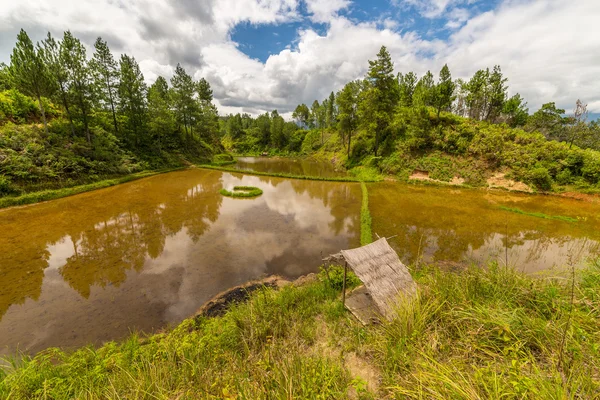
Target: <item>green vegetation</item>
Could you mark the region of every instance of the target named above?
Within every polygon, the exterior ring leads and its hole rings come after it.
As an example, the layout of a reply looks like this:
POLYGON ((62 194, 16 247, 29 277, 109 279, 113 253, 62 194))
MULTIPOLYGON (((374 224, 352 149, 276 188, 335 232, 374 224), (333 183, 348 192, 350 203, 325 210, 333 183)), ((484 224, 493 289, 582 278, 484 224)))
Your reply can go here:
POLYGON ((107 184, 98 182, 107 179, 120 181, 122 177, 146 171, 170 169, 196 163, 210 162, 214 153, 220 152, 221 146, 218 137, 218 116, 212 101, 212 90, 204 79, 196 81, 178 65, 169 87, 166 80, 160 76, 148 89, 136 59, 125 54, 115 61, 106 42, 98 37, 93 54, 89 59, 82 43, 67 30, 60 41, 49 35, 35 46, 25 31, 21 29, 9 65, 0 64, 0 74, 3 78, 0 90, 0 198, 9 197, 3 204, 20 204, 62 196, 59 189, 72 188, 61 193, 71 194, 83 189, 74 187, 85 183, 90 191, 96 181, 99 188, 107 184))
MULTIPOLYGON (((278 290, 266 289, 253 293, 248 303, 235 305, 222 317, 211 318, 197 317, 185 321, 172 331, 145 337, 134 335, 122 343, 109 343, 99 348, 86 347, 71 353, 51 348, 31 358, 15 359, 0 377, 0 397, 13 399, 124 398, 156 399, 185 398, 261 399, 272 398, 419 398, 438 399, 511 398, 528 399, 551 398, 594 398, 600 390, 600 263, 574 273, 574 280, 535 278, 492 264, 485 268, 474 266, 456 273, 429 266, 411 271, 419 286, 419 297, 400 306, 396 318, 388 323, 363 327, 343 308, 339 299, 342 271, 340 267, 322 271, 317 281, 301 286, 288 286, 278 290)), ((358 283, 352 279, 350 287, 358 283)))
POLYGON ((259 188, 250 186, 234 186, 232 191, 229 191, 223 188, 219 191, 223 196, 241 198, 247 198, 256 197, 262 195, 263 191, 259 188))
POLYGON ((554 103, 544 104, 541 109, 530 115, 525 101, 518 93, 509 98, 507 80, 499 66, 477 71, 470 80, 453 80, 447 64, 442 67, 437 82, 430 71, 420 78, 413 72, 395 72, 388 50, 382 47, 375 60, 369 62, 369 69, 364 79, 347 83, 337 94, 332 93, 320 103, 315 100, 310 107, 305 104, 299 104, 292 115, 300 129, 289 128, 281 130, 280 116, 273 111, 254 119, 248 115, 231 115, 222 119, 220 133, 223 145, 231 151, 276 154, 307 154, 331 161, 355 174, 367 173, 373 177, 381 174, 392 175, 406 182, 415 170, 427 171, 432 180, 451 182, 455 177, 469 186, 484 186, 495 173, 504 173, 506 178, 523 182, 540 191, 578 190, 592 193, 600 189, 600 123, 596 121, 587 122, 587 106, 578 99, 572 116, 564 116, 565 110, 556 108, 554 103))
POLYGON ((500 206, 500 209, 511 212, 519 214, 531 216, 539 218, 547 219, 564 221, 569 222, 577 222, 579 219, 566 216, 553 216, 538 212, 529 212, 521 210, 522 209, 500 206))
POLYGON ((368 189, 365 183, 361 182, 362 195, 361 212, 361 218, 360 239, 361 247, 372 242, 372 222, 369 207, 368 189))
POLYGON ((375 180, 366 179, 362 180, 351 176, 345 177, 310 176, 290 174, 286 173, 266 172, 242 170, 238 169, 225 167, 221 166, 200 164, 202 165, 197 165, 201 168, 212 169, 234 173, 242 173, 247 175, 268 176, 285 178, 305 180, 331 181, 336 182, 356 182, 365 181, 370 182, 375 180))

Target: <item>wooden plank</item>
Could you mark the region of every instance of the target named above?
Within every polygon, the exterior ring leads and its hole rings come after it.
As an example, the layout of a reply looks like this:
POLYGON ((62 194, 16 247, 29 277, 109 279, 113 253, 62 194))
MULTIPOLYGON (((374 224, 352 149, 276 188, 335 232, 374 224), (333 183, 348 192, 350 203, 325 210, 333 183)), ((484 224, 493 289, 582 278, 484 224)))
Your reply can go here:
POLYGON ((371 297, 381 313, 389 320, 393 318, 396 304, 401 296, 413 296, 416 292, 416 285, 407 268, 400 260, 394 250, 390 247, 385 238, 381 238, 375 242, 362 247, 350 250, 342 250, 341 254, 350 267, 364 284, 371 297))
POLYGON ((373 300, 364 285, 362 285, 348 294, 345 306, 363 325, 367 325, 377 323, 381 320, 382 316, 373 300))

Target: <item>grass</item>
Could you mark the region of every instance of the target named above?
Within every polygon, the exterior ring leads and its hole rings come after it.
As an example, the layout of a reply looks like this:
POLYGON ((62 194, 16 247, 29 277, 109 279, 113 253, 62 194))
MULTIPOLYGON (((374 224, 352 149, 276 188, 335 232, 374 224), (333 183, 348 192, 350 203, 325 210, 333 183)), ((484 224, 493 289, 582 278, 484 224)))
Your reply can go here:
POLYGON ((361 214, 361 232, 360 239, 361 247, 372 242, 372 220, 369 209, 368 190, 366 184, 363 182, 361 182, 362 195, 361 214))
POLYGON ((303 286, 288 286, 278 290, 266 289, 253 293, 247 303, 236 305, 220 318, 189 318, 172 331, 145 337, 134 335, 120 343, 111 342, 99 348, 86 347, 70 353, 51 348, 31 358, 14 359, 4 374, 0 371, 0 398, 21 399, 194 399, 277 399, 281 398, 338 399, 351 398, 480 399, 598 398, 600 390, 600 262, 577 272, 573 301, 570 280, 535 278, 492 263, 486 267, 474 266, 458 272, 450 272, 434 266, 426 266, 410 271, 419 285, 419 295, 412 301, 399 305, 396 318, 379 326, 362 326, 345 311, 339 300, 341 269, 319 274, 318 280, 303 286), (360 360, 360 368, 350 362, 352 358, 360 360))
POLYGON ((263 191, 259 188, 250 186, 234 186, 233 191, 229 191, 223 188, 219 191, 223 196, 241 198, 247 198, 256 197, 262 195, 263 191))
POLYGON ((75 186, 66 188, 46 190, 35 192, 13 197, 4 197, 0 198, 0 208, 31 204, 70 196, 81 193, 87 192, 112 186, 163 173, 184 169, 186 167, 179 167, 152 171, 145 171, 117 178, 109 179, 104 180, 88 184, 75 186))
POLYGON ((313 176, 299 175, 284 173, 263 172, 243 170, 232 168, 223 167, 223 166, 208 165, 202 164, 197 167, 208 169, 218 170, 227 172, 244 174, 248 175, 267 176, 285 178, 305 180, 325 181, 340 182, 361 182, 359 181, 372 182, 378 181, 381 179, 372 177, 366 179, 360 179, 356 177, 349 176, 345 177, 333 177, 313 176))
POLYGON ((225 161, 213 161, 211 164, 211 165, 219 167, 229 165, 235 164, 238 162, 235 160, 227 160, 225 161))
POLYGON ((566 216, 556 216, 548 215, 543 213, 535 212, 528 212, 517 208, 513 208, 502 206, 500 206, 500 209, 511 212, 524 215, 540 218, 552 220, 558 220, 568 222, 578 222, 579 219, 566 216))

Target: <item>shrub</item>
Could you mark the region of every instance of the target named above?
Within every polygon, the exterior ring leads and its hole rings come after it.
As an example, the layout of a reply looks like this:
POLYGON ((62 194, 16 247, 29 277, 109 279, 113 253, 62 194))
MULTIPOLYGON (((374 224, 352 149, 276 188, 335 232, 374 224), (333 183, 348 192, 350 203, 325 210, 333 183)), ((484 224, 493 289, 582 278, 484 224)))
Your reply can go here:
POLYGON ((0 196, 11 194, 14 190, 13 190, 11 182, 9 178, 3 175, 0 175, 0 196))
POLYGON ((542 167, 538 167, 530 171, 529 176, 529 181, 539 189, 547 191, 552 189, 552 179, 549 172, 546 168, 542 167))

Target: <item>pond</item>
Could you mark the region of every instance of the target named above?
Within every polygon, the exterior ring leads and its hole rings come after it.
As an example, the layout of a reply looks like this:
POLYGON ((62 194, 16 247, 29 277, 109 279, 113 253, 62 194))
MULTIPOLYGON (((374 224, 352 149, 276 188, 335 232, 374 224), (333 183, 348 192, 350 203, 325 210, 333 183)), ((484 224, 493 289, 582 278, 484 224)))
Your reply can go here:
MULTIPOLYGON (((72 347, 124 338, 132 330, 151 332, 177 323, 193 314, 204 302, 227 288, 274 273, 290 278, 317 271, 322 257, 341 249, 359 246, 361 191, 359 183, 327 182, 252 176, 212 170, 192 169, 156 176, 97 191, 30 206, 0 210, 0 354, 13 354, 17 349, 30 353, 52 346, 72 347), (255 199, 224 198, 218 190, 238 185, 259 187, 265 192, 255 199)), ((498 261, 534 273, 600 255, 600 204, 549 196, 445 187, 410 185, 394 182, 367 183, 374 234, 387 237, 405 264, 421 259, 456 268, 470 262, 498 261)), ((329 163, 319 165, 316 161, 240 158, 238 168, 315 175, 336 173, 329 163)))
POLYGON ((296 175, 300 175, 320 177, 342 177, 348 175, 343 171, 337 171, 332 163, 324 162, 308 158, 292 158, 270 157, 237 157, 237 163, 231 166, 241 170, 274 173, 282 173, 296 175))
POLYGON ((411 263, 418 259, 428 262, 434 261, 451 266, 463 265, 470 262, 483 263, 496 260, 502 265, 508 265, 529 273, 566 266, 570 262, 581 265, 588 256, 597 257, 600 253, 600 204, 552 196, 522 194, 498 191, 399 184, 391 182, 368 184, 373 233, 390 238, 390 245, 396 250, 403 261, 411 263))
POLYGON ((0 210, 0 353, 9 354, 18 349, 32 353, 51 346, 72 347, 122 338, 133 330, 152 331, 180 321, 192 315, 204 302, 227 288, 274 273, 290 278, 317 271, 322 255, 359 245, 360 184, 352 183, 336 183, 249 176, 209 170, 191 169, 152 177, 114 187, 26 207, 0 210), (218 194, 221 187, 230 188, 236 185, 257 186, 265 192, 255 199, 231 199, 218 194))

